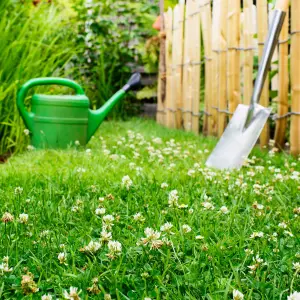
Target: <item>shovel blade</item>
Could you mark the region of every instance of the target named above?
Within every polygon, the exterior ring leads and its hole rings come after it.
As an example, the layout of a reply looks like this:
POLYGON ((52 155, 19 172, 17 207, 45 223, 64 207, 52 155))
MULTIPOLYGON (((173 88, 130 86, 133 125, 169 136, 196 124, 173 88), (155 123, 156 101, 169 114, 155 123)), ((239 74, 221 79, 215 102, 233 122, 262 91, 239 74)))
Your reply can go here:
POLYGON ((247 128, 244 127, 246 120, 249 106, 240 104, 237 108, 223 135, 215 148, 206 162, 206 166, 218 169, 239 169, 243 166, 244 162, 248 157, 251 151, 255 145, 271 113, 271 109, 267 109, 260 105, 256 105, 252 122, 247 128))

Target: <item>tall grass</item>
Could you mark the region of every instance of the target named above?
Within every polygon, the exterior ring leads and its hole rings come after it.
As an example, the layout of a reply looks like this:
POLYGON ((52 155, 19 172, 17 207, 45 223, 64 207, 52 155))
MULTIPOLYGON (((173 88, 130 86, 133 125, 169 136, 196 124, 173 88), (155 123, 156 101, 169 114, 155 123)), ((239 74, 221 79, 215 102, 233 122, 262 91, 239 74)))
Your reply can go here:
POLYGON ((24 136, 23 132, 24 128, 16 106, 16 95, 19 87, 28 80, 35 77, 54 76, 62 76, 66 75, 66 66, 76 51, 72 36, 74 32, 67 23, 67 19, 57 7, 45 4, 35 7, 30 3, 24 4, 9 0, 7 1, 0 1, 0 89, 0 153, 18 151, 22 149, 24 136))

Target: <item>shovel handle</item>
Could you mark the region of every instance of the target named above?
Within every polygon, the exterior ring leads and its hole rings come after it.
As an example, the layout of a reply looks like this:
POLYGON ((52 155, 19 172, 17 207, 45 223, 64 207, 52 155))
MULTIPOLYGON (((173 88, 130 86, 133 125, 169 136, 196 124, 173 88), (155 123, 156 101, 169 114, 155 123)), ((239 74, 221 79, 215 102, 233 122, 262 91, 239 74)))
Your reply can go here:
POLYGON ((288 11, 289 5, 289 0, 277 0, 276 7, 276 9, 286 12, 288 11))

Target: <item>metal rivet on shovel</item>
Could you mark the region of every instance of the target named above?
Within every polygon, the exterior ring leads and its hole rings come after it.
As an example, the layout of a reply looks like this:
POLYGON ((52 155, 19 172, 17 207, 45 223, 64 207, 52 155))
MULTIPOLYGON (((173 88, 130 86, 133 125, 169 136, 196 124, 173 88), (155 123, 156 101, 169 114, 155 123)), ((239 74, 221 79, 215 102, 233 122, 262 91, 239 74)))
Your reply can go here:
POLYGON ((237 169, 241 168, 257 141, 271 113, 271 109, 262 106, 258 104, 261 96, 271 62, 279 37, 289 5, 289 0, 279 0, 277 3, 273 21, 269 31, 268 37, 265 46, 263 56, 261 60, 257 77, 255 84, 250 106, 240 104, 237 108, 229 124, 217 145, 208 159, 206 163, 207 166, 219 169, 237 169))

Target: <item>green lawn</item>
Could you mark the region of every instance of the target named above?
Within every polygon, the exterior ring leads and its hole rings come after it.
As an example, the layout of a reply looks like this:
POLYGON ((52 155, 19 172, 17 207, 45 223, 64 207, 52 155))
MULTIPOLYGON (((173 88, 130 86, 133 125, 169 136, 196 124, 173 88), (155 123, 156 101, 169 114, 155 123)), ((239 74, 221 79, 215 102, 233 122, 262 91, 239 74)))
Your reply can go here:
MULTIPOLYGON (((285 154, 262 153, 256 148, 248 165, 240 171, 230 172, 218 172, 205 168, 205 161, 215 144, 214 139, 206 139, 187 133, 165 129, 150 121, 135 120, 130 122, 114 122, 104 123, 87 147, 62 151, 31 151, 11 158, 5 165, 1 165, 0 206, 1 228, 0 259, 4 256, 0 271, 0 299, 111 299, 131 299, 233 299, 233 291, 237 290, 244 294, 245 299, 285 299, 295 291, 300 292, 300 189, 300 161, 285 154), (78 287, 77 294, 73 288, 70 296, 70 287, 78 287)), ((235 299, 243 299, 235 292, 235 299)))

